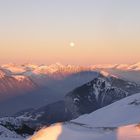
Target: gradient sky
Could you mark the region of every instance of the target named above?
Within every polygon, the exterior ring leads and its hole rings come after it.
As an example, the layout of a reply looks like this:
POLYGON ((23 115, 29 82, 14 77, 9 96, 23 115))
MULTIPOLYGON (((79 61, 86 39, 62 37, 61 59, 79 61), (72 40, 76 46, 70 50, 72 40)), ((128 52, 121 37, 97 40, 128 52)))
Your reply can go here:
POLYGON ((12 62, 17 63, 31 63, 48 64, 58 62, 65 64, 77 64, 84 65, 108 63, 132 63, 140 61, 140 0, 0 0, 0 63, 8 63, 12 62), (70 42, 75 42, 75 47, 70 47, 70 42))

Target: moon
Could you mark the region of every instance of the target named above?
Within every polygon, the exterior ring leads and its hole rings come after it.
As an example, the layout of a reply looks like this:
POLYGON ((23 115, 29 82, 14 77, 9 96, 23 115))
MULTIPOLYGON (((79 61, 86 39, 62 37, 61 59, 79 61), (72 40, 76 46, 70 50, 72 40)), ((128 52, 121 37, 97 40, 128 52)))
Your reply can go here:
POLYGON ((74 42, 70 42, 69 46, 71 47, 75 47, 75 43, 74 42))

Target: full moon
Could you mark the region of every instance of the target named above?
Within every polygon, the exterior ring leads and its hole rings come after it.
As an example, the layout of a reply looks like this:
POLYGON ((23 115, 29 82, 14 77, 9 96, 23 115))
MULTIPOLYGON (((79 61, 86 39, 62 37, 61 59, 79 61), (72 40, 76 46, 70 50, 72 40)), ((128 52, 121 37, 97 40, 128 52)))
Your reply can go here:
POLYGON ((74 42, 70 42, 69 46, 71 47, 75 47, 75 43, 74 42))

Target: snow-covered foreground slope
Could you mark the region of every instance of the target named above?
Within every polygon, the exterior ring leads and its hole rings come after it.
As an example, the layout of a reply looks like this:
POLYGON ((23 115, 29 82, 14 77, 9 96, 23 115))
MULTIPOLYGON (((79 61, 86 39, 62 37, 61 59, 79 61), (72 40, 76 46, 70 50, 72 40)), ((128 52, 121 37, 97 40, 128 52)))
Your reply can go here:
MULTIPOLYGON (((40 131, 33 136, 34 137, 27 139, 30 140, 139 140, 140 138, 140 126, 135 124, 136 125, 122 126, 124 127, 114 128, 87 128, 85 127, 72 124, 56 124, 56 125, 45 129, 45 128, 40 131)), ((0 140, 26 140, 22 138, 5 138, 1 137, 0 140)))
POLYGON ((133 95, 125 98, 112 104, 98 110, 90 114, 84 115, 72 121, 74 122, 89 125, 87 126, 98 127, 113 127, 125 125, 129 124, 136 123, 140 122, 140 93, 133 95))
POLYGON ((117 128, 87 128, 82 126, 71 124, 55 124, 57 125, 44 129, 43 129, 36 134, 31 138, 28 140, 139 140, 140 138, 140 130, 139 125, 133 125, 125 126, 117 128))
POLYGON ((140 140, 140 125, 138 125, 140 121, 140 92, 139 94, 133 95, 121 100, 114 103, 106 107, 100 109, 90 114, 86 115, 84 115, 68 123, 66 123, 56 124, 50 127, 46 128, 43 129, 38 132, 32 137, 31 136, 30 140, 48 140, 46 139, 53 140, 140 140))

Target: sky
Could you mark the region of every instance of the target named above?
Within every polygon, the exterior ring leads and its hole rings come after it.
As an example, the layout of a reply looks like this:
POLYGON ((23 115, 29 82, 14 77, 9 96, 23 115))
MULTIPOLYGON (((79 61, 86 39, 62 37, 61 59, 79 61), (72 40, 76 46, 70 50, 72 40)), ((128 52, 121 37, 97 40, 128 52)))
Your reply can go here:
POLYGON ((82 65, 99 64, 134 63, 140 61, 140 0, 0 0, 0 64, 9 63, 17 63, 21 64, 26 63, 49 64, 59 62, 63 64, 71 64, 82 65))

